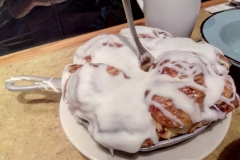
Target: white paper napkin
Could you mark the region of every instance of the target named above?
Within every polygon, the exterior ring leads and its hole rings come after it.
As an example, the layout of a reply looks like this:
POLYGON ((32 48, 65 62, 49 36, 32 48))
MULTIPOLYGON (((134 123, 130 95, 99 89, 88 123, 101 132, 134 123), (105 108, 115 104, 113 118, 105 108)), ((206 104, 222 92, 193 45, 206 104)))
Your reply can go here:
POLYGON ((227 10, 235 8, 235 7, 228 2, 226 3, 225 3, 214 6, 207 8, 203 9, 206 11, 211 13, 215 13, 220 11, 227 10))

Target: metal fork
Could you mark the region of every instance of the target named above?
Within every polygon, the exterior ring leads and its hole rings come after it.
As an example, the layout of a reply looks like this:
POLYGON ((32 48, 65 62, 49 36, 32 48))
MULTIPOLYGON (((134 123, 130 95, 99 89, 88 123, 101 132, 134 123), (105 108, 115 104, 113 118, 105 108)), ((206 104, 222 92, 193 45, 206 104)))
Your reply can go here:
POLYGON ((153 62, 154 60, 153 56, 144 48, 139 39, 136 31, 135 26, 133 22, 133 19, 131 5, 130 0, 122 0, 123 5, 129 28, 131 32, 131 34, 137 47, 137 48, 139 55, 139 59, 141 66, 142 70, 144 70, 146 71, 153 62))

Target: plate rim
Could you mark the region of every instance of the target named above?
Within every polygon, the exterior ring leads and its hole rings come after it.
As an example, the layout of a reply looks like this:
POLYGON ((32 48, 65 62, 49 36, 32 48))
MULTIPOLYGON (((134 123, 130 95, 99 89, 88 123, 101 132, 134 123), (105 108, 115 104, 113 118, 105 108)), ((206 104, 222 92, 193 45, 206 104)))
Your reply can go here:
MULTIPOLYGON (((68 104, 65 104, 64 102, 62 96, 60 102, 59 107, 60 122, 62 126, 62 127, 67 138, 76 149, 82 154, 88 158, 94 160, 100 160, 100 159, 92 154, 87 153, 86 150, 80 150, 77 145, 76 142, 72 142, 71 134, 70 136, 67 129, 68 128, 65 128, 63 120, 63 114, 64 112, 63 107, 65 107, 67 106, 67 109, 64 110, 67 110, 71 115, 68 104), (63 105, 67 105, 65 106, 63 105)), ((218 140, 216 144, 209 149, 204 152, 204 154, 200 155, 198 155, 200 156, 195 158, 199 159, 202 159, 206 157, 214 151, 220 144, 226 136, 228 131, 231 124, 232 116, 232 112, 230 112, 225 120, 227 121, 224 127, 225 128, 224 133, 218 140)), ((107 159, 108 154, 110 155, 110 153, 104 153, 103 153, 107 159)), ((162 149, 155 151, 160 153, 160 152, 160 151, 162 149)), ((100 152, 104 152, 101 150, 97 151, 100 152)), ((147 156, 144 157, 149 157, 151 160, 151 157, 147 156)), ((74 119, 73 115, 71 119, 74 119)), ((219 125, 222 123, 220 121, 220 124, 216 124, 219 125)), ((142 153, 144 152, 139 152, 139 154, 142 153)), ((93 140, 96 144, 97 142, 93 140)), ((83 126, 79 126, 82 127, 83 129, 83 126)), ((181 146, 182 145, 178 146, 181 147, 181 146)), ((153 153, 156 154, 158 153, 153 153)), ((205 134, 207 134, 206 132, 205 134)), ((76 122, 77 124, 77 121, 76 122)), ((147 152, 146 153, 147 155, 147 152)))

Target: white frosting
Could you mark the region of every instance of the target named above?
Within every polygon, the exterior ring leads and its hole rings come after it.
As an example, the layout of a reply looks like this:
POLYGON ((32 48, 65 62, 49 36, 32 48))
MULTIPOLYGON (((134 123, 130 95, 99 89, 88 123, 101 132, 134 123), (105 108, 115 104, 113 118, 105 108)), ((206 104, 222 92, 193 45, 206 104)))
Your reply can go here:
POLYGON ((54 86, 55 85, 51 82, 53 78, 49 79, 48 81, 36 82, 35 83, 35 84, 39 84, 40 85, 47 90, 49 89, 47 88, 50 88, 54 91, 58 93, 59 92, 61 92, 54 86))
POLYGON ((90 55, 92 59, 92 63, 102 63, 107 64, 111 66, 113 66, 121 70, 125 71, 125 73, 130 73, 135 72, 132 70, 139 69, 139 63, 138 58, 137 51, 132 40, 131 39, 116 35, 100 35, 92 39, 77 49, 73 62, 75 64, 84 64, 85 62, 84 56, 85 57, 89 55, 90 55), (118 43, 124 45, 116 50, 117 47, 111 47, 108 45, 115 45, 112 43, 118 43), (103 46, 104 42, 107 45, 103 46))
POLYGON ((121 150, 132 153, 137 152, 140 148, 143 141, 149 138, 156 144, 158 140, 155 123, 148 109, 151 104, 157 107, 164 115, 172 120, 172 122, 182 125, 185 125, 161 105, 151 99, 155 95, 170 98, 173 102, 176 108, 180 109, 189 115, 193 123, 203 121, 201 120, 214 121, 224 118, 225 114, 218 110, 209 109, 219 100, 223 100, 230 105, 234 99, 236 90, 231 77, 227 76, 228 70, 219 64, 220 59, 216 52, 223 54, 210 45, 203 43, 198 43, 186 38, 171 38, 171 35, 167 33, 163 36, 158 36, 154 33, 155 29, 144 27, 137 27, 137 32, 143 34, 149 34, 148 38, 140 38, 141 42, 153 55, 157 64, 156 68, 152 68, 147 72, 140 70, 137 52, 128 30, 124 29, 119 35, 100 35, 92 39, 80 47, 76 51, 74 59, 74 64, 84 64, 74 73, 70 73, 68 68, 72 66, 66 66, 63 71, 62 84, 63 96, 67 102, 74 110, 74 115, 89 122, 88 130, 95 140, 112 151, 114 149, 121 150), (199 104, 178 89, 186 86, 190 86, 202 91, 206 94, 203 104, 203 110, 201 110, 199 104), (234 97, 229 99, 225 98, 221 95, 224 89, 225 83, 225 78, 231 82, 232 86, 230 86, 234 92, 234 97), (160 74, 164 67, 174 68, 178 72, 178 76, 172 77, 165 74, 160 74), (194 83, 194 76, 203 73, 205 86, 194 83), (107 72, 108 66, 112 66, 120 70, 118 75, 113 75, 107 72), (91 56, 91 64, 85 62, 85 57, 91 56), (182 75, 188 76, 183 79, 178 78, 182 75), (151 91, 145 96, 146 90, 151 91), (168 63, 161 64, 168 59, 168 63), (178 68, 176 64, 182 65, 178 68))

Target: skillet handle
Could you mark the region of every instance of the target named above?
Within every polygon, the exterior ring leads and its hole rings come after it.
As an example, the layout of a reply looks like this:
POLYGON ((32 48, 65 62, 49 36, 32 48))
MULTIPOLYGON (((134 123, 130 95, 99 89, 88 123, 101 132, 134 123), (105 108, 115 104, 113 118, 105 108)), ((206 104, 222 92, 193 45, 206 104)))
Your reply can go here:
POLYGON ((41 90, 45 89, 46 90, 51 89, 56 92, 61 92, 61 78, 52 78, 46 77, 28 76, 17 76, 15 77, 11 77, 7 80, 5 82, 5 86, 8 91, 17 92, 28 91, 41 90), (20 82, 18 81, 29 81, 34 83, 31 85, 15 85, 16 82, 20 82))

